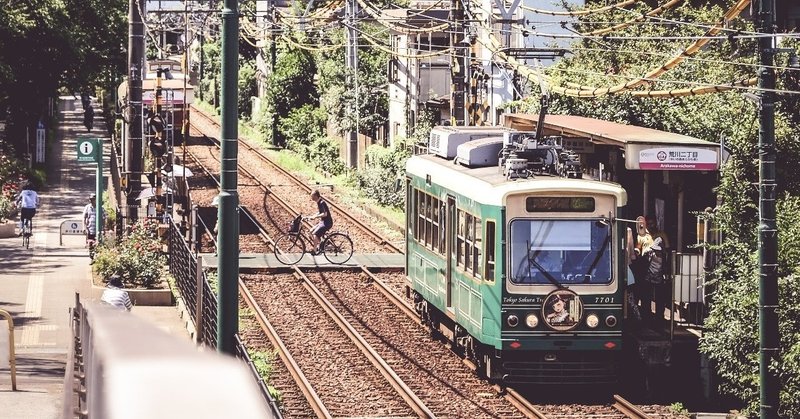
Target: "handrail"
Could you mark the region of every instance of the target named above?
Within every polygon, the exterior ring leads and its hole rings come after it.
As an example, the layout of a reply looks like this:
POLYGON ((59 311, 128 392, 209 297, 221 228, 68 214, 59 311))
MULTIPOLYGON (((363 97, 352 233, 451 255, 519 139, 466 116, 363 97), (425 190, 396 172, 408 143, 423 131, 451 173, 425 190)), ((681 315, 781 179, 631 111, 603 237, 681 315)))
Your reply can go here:
POLYGON ((11 377, 12 387, 12 391, 16 391, 16 371, 14 335, 14 325, 12 316, 7 311, 0 309, 0 316, 6 319, 8 323, 9 349, 9 360, 11 377))

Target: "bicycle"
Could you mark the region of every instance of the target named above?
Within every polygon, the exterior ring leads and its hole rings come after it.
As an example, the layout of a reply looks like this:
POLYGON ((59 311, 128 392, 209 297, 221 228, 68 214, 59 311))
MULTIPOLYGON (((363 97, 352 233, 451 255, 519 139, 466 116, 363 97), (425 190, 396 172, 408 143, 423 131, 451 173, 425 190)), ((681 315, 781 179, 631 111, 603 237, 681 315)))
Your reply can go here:
MULTIPOLYGON (((302 225, 303 216, 297 216, 292 222, 288 231, 275 241, 274 252, 276 259, 285 265, 293 265, 299 262, 307 252, 306 249, 306 242, 313 243, 309 233, 302 225)), ((331 264, 343 264, 350 260, 354 252, 352 240, 345 232, 332 232, 324 234, 321 240, 321 253, 331 264)))
POLYGON ((86 243, 90 260, 90 263, 93 263, 96 252, 96 248, 97 242, 95 238, 87 236, 86 243))
POLYGON ((23 242, 23 246, 27 249, 29 249, 30 243, 30 238, 32 235, 32 219, 24 218, 26 219, 22 219, 21 234, 23 242))

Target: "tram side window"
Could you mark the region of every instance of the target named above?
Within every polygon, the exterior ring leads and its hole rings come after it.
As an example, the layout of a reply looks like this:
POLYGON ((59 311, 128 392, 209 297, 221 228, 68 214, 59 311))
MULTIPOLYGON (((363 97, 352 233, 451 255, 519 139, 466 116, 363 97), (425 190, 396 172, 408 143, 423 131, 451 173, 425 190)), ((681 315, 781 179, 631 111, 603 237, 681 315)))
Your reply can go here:
POLYGON ((474 242, 474 219, 471 214, 465 213, 465 241, 464 264, 465 271, 469 273, 473 273, 472 256, 472 250, 474 242))
POLYGON ((462 267, 466 266, 465 265, 464 257, 465 239, 465 225, 466 227, 465 213, 459 209, 457 212, 458 225, 457 223, 457 242, 456 246, 457 258, 457 264, 462 267))
POLYGON ((424 214, 425 210, 424 195, 419 189, 416 193, 416 212, 418 220, 416 226, 415 236, 420 243, 424 243, 423 233, 425 227, 424 214))
POLYGON ((481 277, 481 255, 482 233, 482 222, 480 218, 474 217, 474 236, 472 252, 473 254, 472 260, 473 266, 473 272, 476 277, 479 278, 481 277))
POLYGON ((432 213, 431 208, 432 204, 430 195, 425 194, 424 196, 426 205, 425 206, 425 220, 426 222, 424 243, 428 247, 432 246, 431 245, 432 226, 430 214, 432 213))
POLYGON ((440 226, 439 217, 439 212, 440 202, 437 198, 432 198, 432 204, 430 210, 431 212, 432 236, 430 241, 432 249, 436 252, 438 251, 439 243, 438 236, 439 238, 439 230, 440 226))
POLYGON ((495 263, 495 221, 487 221, 486 226, 486 247, 485 252, 486 256, 485 263, 485 275, 487 281, 494 281, 495 263))
POLYGON ((442 201, 417 189, 415 192, 415 204, 416 217, 417 222, 414 231, 415 237, 420 244, 440 254, 444 254, 444 233, 442 223, 444 220, 442 213, 442 201))
POLYGON ((439 243, 439 252, 443 257, 446 251, 447 223, 446 210, 446 205, 441 200, 439 203, 439 217, 441 229, 440 230, 440 235, 438 239, 439 243))

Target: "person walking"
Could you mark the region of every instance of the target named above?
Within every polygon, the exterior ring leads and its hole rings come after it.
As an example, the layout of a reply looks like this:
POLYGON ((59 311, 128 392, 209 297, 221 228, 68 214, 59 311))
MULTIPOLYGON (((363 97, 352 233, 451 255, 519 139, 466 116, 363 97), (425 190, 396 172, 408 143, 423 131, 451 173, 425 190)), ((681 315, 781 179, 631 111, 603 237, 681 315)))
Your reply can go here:
POLYGON ((102 302, 120 310, 130 311, 133 305, 129 296, 128 292, 123 289, 123 284, 120 276, 115 274, 108 278, 107 288, 104 291, 101 297, 101 302, 102 302))

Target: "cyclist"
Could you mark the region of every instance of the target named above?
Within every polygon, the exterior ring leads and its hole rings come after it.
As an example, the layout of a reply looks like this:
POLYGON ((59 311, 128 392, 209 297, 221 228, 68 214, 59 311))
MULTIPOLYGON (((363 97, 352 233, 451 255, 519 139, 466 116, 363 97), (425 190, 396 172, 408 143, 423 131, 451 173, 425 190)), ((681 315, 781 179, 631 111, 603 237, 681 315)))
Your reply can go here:
POLYGON ((20 208, 20 237, 23 233, 23 227, 26 219, 28 220, 32 230, 32 220, 40 203, 40 199, 37 193, 31 187, 30 182, 27 181, 23 183, 22 188, 16 199, 17 208, 20 208))
POLYGON ((90 242, 96 239, 96 224, 95 226, 96 215, 95 202, 96 196, 93 192, 89 198, 89 203, 84 207, 83 214, 83 219, 84 227, 86 234, 87 244, 91 245, 90 242))
POLYGON ((320 219, 320 222, 313 228, 311 237, 313 241, 314 248, 313 255, 316 255, 320 253, 320 243, 321 239, 326 232, 330 230, 333 225, 333 220, 327 203, 321 196, 319 190, 314 190, 311 194, 311 200, 317 203, 318 210, 317 214, 306 217, 307 220, 320 219))

